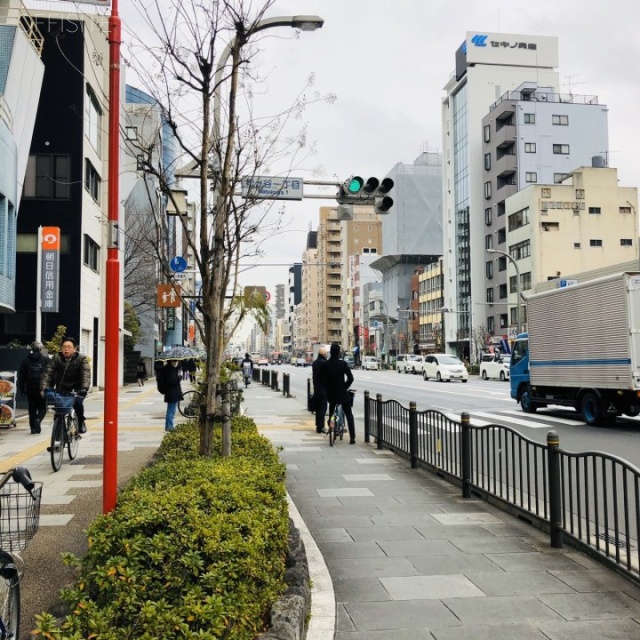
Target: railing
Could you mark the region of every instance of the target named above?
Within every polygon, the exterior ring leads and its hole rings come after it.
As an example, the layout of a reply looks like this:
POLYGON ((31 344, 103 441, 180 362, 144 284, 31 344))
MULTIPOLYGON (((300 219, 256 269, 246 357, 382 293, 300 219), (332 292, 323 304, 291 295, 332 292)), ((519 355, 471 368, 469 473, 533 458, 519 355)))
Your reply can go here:
POLYGON ((640 583, 640 470, 622 459, 599 452, 574 453, 562 450, 556 432, 549 431, 546 444, 532 441, 511 428, 500 425, 471 426, 468 413, 462 413, 459 422, 435 410, 417 411, 413 401, 408 409, 394 400, 383 401, 379 393, 374 400, 365 390, 364 418, 366 443, 373 437, 379 449, 386 447, 408 458, 414 468, 423 466, 461 487, 463 497, 479 496, 527 520, 549 533, 551 547, 561 548, 565 540, 640 583))

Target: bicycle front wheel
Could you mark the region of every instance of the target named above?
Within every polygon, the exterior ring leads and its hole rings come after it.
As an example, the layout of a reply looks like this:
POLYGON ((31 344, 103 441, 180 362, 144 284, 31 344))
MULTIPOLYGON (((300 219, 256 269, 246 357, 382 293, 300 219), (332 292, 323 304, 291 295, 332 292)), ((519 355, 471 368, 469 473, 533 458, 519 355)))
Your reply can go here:
POLYGON ((183 393, 183 399, 178 404, 178 409, 181 415, 189 419, 196 418, 199 414, 199 409, 202 398, 200 392, 193 390, 183 393))
POLYGON ((6 553, 0 553, 0 620, 4 625, 7 638, 19 639, 20 611, 20 590, 18 572, 11 556, 6 553))
POLYGON ((74 460, 77 456, 79 444, 78 419, 76 415, 72 418, 68 418, 66 435, 67 439, 67 448, 69 460, 74 460))
POLYGON ((55 473, 60 469, 62 464, 64 451, 65 440, 63 416, 56 416, 54 419, 51 436, 50 454, 52 467, 55 473))

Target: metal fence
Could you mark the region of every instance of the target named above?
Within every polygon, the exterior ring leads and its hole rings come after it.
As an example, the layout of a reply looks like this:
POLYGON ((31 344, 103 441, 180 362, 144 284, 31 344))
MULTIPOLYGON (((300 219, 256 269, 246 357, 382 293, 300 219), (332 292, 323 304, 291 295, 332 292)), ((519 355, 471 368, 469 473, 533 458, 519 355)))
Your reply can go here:
POLYGON ((465 412, 457 422, 440 412, 432 410, 418 411, 414 402, 407 408, 392 400, 383 401, 379 393, 374 400, 365 390, 365 443, 373 437, 379 449, 388 448, 409 459, 412 467, 424 466, 461 487, 463 497, 480 496, 526 519, 549 533, 552 547, 562 547, 564 539, 640 583, 640 548, 638 544, 640 528, 640 469, 619 458, 599 452, 574 453, 562 450, 556 432, 549 431, 546 444, 532 441, 511 428, 501 425, 472 426, 465 412))

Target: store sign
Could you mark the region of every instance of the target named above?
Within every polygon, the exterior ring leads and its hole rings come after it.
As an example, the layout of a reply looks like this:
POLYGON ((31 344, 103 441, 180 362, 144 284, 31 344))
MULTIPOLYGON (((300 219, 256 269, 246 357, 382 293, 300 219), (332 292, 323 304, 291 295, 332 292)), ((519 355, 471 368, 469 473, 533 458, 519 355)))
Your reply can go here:
POLYGON ((41 311, 56 313, 59 311, 59 270, 60 240, 60 227, 42 227, 42 241, 40 250, 41 270, 41 311))
POLYGON ((175 307, 171 307, 166 309, 166 329, 171 331, 175 330, 176 312, 175 307))

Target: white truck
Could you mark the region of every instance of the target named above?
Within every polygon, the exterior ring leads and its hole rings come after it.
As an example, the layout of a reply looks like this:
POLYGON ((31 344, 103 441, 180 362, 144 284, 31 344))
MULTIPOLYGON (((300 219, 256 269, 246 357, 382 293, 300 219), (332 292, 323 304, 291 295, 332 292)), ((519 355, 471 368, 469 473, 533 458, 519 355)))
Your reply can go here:
POLYGON ((548 405, 573 406, 589 425, 612 425, 618 415, 637 416, 640 412, 640 272, 625 272, 533 295, 527 299, 528 332, 518 336, 513 346, 510 371, 511 396, 520 403, 523 411, 530 413, 548 405))

